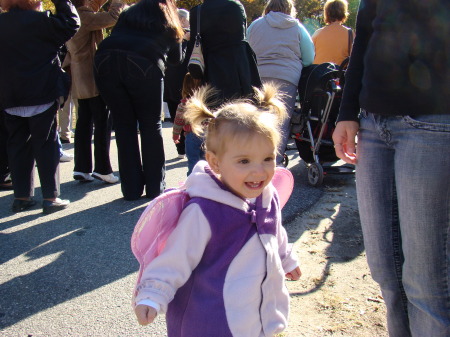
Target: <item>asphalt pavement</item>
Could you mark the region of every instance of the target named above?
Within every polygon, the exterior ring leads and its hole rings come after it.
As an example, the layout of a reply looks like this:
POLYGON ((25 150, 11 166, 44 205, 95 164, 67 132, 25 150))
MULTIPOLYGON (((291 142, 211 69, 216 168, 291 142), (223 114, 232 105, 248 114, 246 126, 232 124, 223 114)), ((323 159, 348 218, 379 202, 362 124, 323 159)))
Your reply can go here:
MULTIPOLYGON (((153 324, 144 328, 138 325, 131 308, 131 295, 138 269, 138 264, 130 250, 130 239, 134 226, 150 200, 143 198, 136 201, 124 201, 119 184, 109 185, 97 180, 84 184, 72 179, 73 162, 60 164, 61 186, 61 198, 70 199, 72 204, 65 210, 48 215, 43 215, 41 206, 42 198, 37 175, 35 180, 37 205, 28 211, 15 214, 11 212, 13 197, 12 191, 0 191, 0 336, 8 337, 19 336, 35 337, 86 336, 167 336, 163 315, 153 324)), ((293 194, 283 210, 284 224, 288 231, 299 215, 317 202, 323 193, 323 189, 310 187, 307 183, 305 166, 295 150, 287 151, 290 162, 288 167, 296 178, 293 194)), ((186 177, 187 161, 178 159, 175 147, 171 139, 171 124, 166 122, 163 126, 166 156, 166 177, 167 187, 177 187, 186 177)), ((114 136, 111 145, 111 160, 114 172, 118 176, 117 151, 114 136)), ((73 154, 73 144, 63 144, 67 152, 73 154)))

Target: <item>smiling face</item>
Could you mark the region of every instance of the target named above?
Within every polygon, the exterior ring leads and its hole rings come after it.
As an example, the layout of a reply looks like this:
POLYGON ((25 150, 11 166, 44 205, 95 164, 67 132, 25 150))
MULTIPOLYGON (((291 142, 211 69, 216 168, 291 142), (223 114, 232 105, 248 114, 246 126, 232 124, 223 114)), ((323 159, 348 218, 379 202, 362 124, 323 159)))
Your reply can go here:
POLYGON ((227 143, 222 153, 215 154, 209 150, 206 154, 206 159, 213 170, 218 175, 220 180, 233 192, 237 195, 243 198, 254 198, 259 196, 263 190, 270 182, 274 174, 275 168, 276 148, 269 138, 254 133, 251 137, 235 138, 227 143))

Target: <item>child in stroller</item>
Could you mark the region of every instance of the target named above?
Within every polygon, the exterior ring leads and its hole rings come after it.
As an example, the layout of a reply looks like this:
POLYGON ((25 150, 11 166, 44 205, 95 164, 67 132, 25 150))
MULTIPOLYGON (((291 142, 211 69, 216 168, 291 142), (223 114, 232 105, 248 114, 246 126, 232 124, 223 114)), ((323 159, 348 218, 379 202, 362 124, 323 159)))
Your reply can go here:
POLYGON ((298 88, 299 98, 298 102, 300 106, 294 113, 291 122, 291 135, 294 139, 300 156, 308 166, 308 182, 314 186, 319 186, 323 181, 323 177, 328 173, 354 173, 354 165, 331 166, 340 159, 336 157, 333 146, 332 135, 339 110, 346 66, 349 63, 347 58, 340 66, 333 63, 324 63, 317 65, 312 65, 303 69, 298 88), (327 162, 329 165, 322 165, 327 162))

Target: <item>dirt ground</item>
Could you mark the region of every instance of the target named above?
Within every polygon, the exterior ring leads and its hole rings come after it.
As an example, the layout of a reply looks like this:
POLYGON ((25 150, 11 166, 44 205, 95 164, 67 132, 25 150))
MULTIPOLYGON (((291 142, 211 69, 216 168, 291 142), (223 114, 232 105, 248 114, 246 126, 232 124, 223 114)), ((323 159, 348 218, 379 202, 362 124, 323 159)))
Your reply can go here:
POLYGON ((384 303, 377 284, 372 280, 366 259, 356 200, 354 175, 327 177, 324 183, 324 193, 320 200, 310 209, 302 214, 299 219, 286 226, 288 233, 301 262, 302 278, 296 282, 288 282, 288 288, 291 294, 291 311, 289 328, 279 336, 298 337, 302 336, 313 337, 320 336, 385 337, 387 333, 384 303))

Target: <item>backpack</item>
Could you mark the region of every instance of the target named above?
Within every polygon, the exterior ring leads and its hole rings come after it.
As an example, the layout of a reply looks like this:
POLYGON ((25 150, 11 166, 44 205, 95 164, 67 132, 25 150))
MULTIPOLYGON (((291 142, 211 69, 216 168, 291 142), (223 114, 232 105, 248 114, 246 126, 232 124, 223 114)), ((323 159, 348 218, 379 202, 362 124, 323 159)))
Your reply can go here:
MULTIPOLYGON (((168 238, 176 226, 183 210, 190 198, 184 187, 169 189, 159 196, 151 201, 142 214, 135 227, 131 239, 131 248, 133 253, 140 265, 138 276, 136 282, 133 299, 134 305, 134 299, 137 294, 137 287, 140 283, 143 271, 150 262, 159 255, 164 248, 168 238)), ((294 185, 294 180, 291 172, 284 168, 277 166, 272 182, 278 193, 280 201, 280 208, 283 208, 287 202, 292 192, 294 185)))

